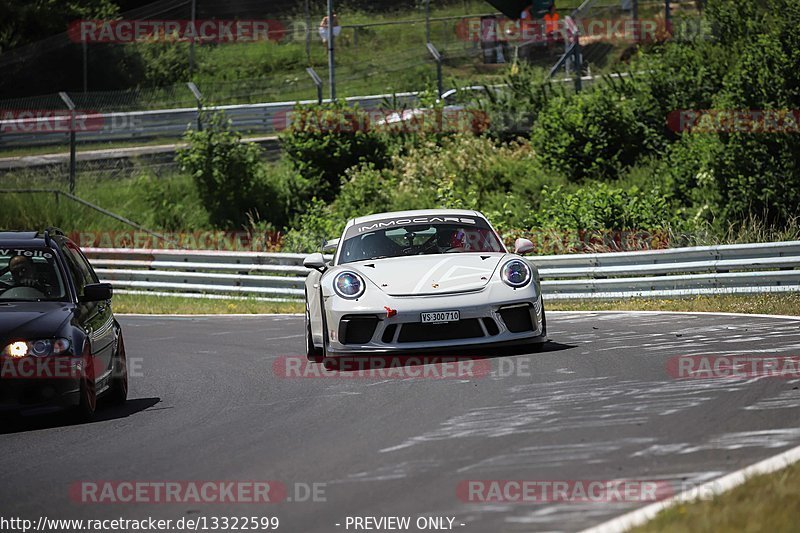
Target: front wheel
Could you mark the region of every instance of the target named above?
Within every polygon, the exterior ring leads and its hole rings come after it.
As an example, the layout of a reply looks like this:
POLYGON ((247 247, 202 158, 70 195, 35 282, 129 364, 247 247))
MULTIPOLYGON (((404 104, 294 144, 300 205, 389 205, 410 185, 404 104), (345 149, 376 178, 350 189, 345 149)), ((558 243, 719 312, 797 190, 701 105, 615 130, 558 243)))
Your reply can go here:
POLYGON ((305 332, 306 350, 307 360, 317 363, 321 362, 324 356, 324 351, 322 348, 318 348, 314 345, 311 327, 310 317, 310 313, 308 309, 306 309, 305 318, 305 332))
POLYGON ((117 351, 112 366, 112 372, 111 383, 109 393, 109 398, 111 402, 118 405, 126 403, 128 392, 128 374, 126 360, 126 353, 122 336, 120 334, 117 351))
POLYGON ((80 398, 79 403, 76 407, 74 413, 76 421, 81 422, 87 422, 92 420, 96 411, 97 403, 97 399, 96 384, 94 378, 94 370, 90 360, 86 364, 85 371, 80 381, 80 398))

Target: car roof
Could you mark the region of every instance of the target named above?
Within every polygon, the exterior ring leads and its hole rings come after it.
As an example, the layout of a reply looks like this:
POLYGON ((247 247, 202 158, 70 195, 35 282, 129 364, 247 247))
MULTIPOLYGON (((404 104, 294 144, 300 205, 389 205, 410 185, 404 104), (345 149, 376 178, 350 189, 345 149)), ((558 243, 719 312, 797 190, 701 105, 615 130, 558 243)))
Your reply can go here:
MULTIPOLYGON (((0 247, 12 247, 16 246, 23 247, 49 247, 45 239, 44 232, 30 231, 14 231, 4 230, 0 232, 0 247)), ((54 240, 63 238, 63 235, 54 234, 50 234, 50 238, 54 240)))
POLYGON ((479 212, 474 210, 454 209, 425 209, 423 210, 413 210, 379 213, 352 219, 346 223, 348 227, 356 223, 362 223, 377 220, 392 218, 416 216, 431 216, 435 215, 462 216, 473 217, 477 216, 485 219, 486 217, 479 212))

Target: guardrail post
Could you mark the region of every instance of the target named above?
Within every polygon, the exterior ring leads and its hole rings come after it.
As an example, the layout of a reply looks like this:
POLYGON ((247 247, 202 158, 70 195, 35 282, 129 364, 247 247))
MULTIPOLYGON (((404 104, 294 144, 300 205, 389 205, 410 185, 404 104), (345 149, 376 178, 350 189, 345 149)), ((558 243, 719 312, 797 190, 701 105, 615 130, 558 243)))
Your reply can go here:
POLYGON ((194 82, 188 82, 187 85, 190 90, 193 94, 197 102, 197 110, 198 108, 197 117, 197 130, 202 132, 202 120, 201 116, 202 112, 202 102, 203 96, 199 89, 194 82))
POLYGON ((312 67, 307 67, 306 71, 312 79, 315 85, 317 90, 317 94, 318 104, 322 104, 323 100, 323 84, 321 79, 312 67))
POLYGON ((75 189, 76 171, 76 131, 75 114, 76 106, 66 92, 59 92, 59 95, 62 100, 67 106, 70 111, 70 130, 69 134, 70 144, 69 182, 69 190, 72 195, 75 189))
POLYGON ((441 99, 443 92, 442 65, 442 57, 436 48, 432 43, 428 42, 426 46, 428 50, 433 57, 436 62, 437 70, 437 85, 438 95, 441 99))

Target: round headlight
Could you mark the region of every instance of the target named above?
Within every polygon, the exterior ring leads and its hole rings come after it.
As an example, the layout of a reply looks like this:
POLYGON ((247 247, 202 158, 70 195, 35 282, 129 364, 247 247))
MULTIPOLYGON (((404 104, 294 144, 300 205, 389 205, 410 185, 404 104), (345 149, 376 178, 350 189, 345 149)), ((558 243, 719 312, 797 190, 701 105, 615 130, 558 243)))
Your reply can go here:
POLYGON ((12 343, 5 347, 4 352, 7 355, 13 358, 18 358, 25 357, 28 353, 28 344, 22 341, 18 341, 12 343))
POLYGON ((47 340, 38 340, 31 343, 31 351, 32 355, 37 356, 41 356, 50 355, 51 351, 51 341, 47 340))
POLYGON ((519 259, 513 259, 504 264, 501 270, 501 279, 508 285, 515 288, 523 287, 530 282, 532 275, 530 266, 525 262, 519 259))
POLYGON ((362 278, 358 275, 352 272, 342 272, 336 276, 333 283, 336 293, 343 298, 352 299, 360 297, 365 292, 365 284, 362 278))

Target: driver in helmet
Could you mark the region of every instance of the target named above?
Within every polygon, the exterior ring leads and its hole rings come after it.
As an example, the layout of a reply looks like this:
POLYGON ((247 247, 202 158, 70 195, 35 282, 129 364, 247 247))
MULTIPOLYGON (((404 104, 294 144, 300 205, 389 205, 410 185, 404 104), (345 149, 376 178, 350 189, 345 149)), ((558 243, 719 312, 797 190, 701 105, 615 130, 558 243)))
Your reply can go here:
POLYGON ((34 264, 31 258, 23 255, 17 255, 12 257, 9 263, 9 270, 16 287, 30 287, 46 294, 49 292, 46 286, 37 278, 34 264))

